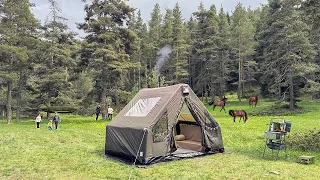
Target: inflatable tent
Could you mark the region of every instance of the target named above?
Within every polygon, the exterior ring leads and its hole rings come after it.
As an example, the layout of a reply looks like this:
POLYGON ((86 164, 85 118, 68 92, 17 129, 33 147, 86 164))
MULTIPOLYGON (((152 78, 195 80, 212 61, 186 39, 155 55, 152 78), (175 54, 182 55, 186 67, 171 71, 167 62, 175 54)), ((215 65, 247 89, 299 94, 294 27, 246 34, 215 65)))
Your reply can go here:
POLYGON ((119 113, 106 127, 106 138, 105 151, 106 155, 110 155, 119 157, 145 165, 175 157, 191 157, 219 152, 224 152, 224 148, 219 124, 211 115, 203 104, 187 84, 179 84, 166 87, 142 89, 136 95, 119 113))

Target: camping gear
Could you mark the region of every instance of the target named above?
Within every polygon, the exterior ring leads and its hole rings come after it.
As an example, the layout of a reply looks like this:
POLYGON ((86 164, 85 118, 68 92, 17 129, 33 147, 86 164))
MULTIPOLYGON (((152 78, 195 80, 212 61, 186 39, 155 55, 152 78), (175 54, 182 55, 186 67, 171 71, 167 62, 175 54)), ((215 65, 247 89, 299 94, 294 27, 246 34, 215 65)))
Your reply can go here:
POLYGON ((291 121, 289 120, 281 119, 280 118, 281 122, 274 121, 280 119, 272 119, 270 122, 268 131, 265 131, 266 144, 264 149, 263 156, 264 157, 266 150, 267 147, 272 150, 272 157, 273 155, 273 151, 276 150, 277 150, 276 159, 278 159, 279 153, 280 150, 284 150, 286 156, 287 156, 286 147, 286 134, 291 131, 291 121))
POLYGON ((315 156, 300 156, 299 159, 300 159, 300 163, 305 164, 313 164, 315 159, 315 156))
POLYGON ((120 157, 129 161, 145 165, 151 164, 159 161, 171 159, 176 159, 177 157, 191 157, 219 152, 224 152, 221 131, 219 123, 211 116, 207 109, 188 85, 184 84, 180 84, 166 87, 142 89, 135 96, 106 127, 106 135, 105 154, 108 155, 120 157), (182 156, 181 153, 186 153, 182 156))

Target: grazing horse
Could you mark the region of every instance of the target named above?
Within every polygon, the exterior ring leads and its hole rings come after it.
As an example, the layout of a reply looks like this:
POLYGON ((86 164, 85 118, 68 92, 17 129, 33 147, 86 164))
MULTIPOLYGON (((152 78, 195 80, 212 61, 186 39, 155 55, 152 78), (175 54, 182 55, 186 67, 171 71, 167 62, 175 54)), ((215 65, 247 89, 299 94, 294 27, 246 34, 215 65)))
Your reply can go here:
POLYGON ((230 117, 231 115, 234 119, 234 123, 236 123, 235 119, 236 119, 237 116, 241 116, 240 117, 239 124, 241 120, 243 117, 244 123, 247 123, 248 117, 247 118, 247 113, 243 110, 229 110, 230 117))
POLYGON ((213 111, 214 111, 216 106, 220 106, 221 108, 220 113, 222 110, 222 109, 226 112, 224 107, 226 104, 227 100, 228 99, 224 97, 221 101, 215 101, 213 100, 207 104, 212 105, 213 105, 213 111))
POLYGON ((249 106, 253 107, 254 104, 255 106, 255 108, 258 102, 258 96, 257 95, 253 97, 250 97, 249 100, 249 106))

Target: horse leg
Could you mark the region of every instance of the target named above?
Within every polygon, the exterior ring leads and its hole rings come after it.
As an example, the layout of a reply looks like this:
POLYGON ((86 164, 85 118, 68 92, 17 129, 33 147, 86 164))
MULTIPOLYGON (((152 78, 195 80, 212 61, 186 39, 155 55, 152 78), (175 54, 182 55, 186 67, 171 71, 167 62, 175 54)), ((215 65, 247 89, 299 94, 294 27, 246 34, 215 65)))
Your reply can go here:
POLYGON ((224 106, 222 107, 225 113, 226 113, 224 106))
POLYGON ((216 105, 213 106, 213 112, 215 109, 216 105))
POLYGON ((240 116, 239 124, 241 122, 242 116, 240 116))
POLYGON ((234 124, 236 124, 235 117, 234 115, 234 124))

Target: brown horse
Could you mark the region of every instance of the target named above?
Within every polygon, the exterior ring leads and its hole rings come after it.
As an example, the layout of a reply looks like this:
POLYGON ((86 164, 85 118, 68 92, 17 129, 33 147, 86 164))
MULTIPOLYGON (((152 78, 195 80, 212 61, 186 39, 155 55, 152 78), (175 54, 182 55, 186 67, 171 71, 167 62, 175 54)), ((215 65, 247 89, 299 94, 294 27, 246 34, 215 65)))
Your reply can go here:
POLYGON ((214 101, 214 100, 208 103, 209 105, 213 105, 213 111, 214 111, 216 106, 220 106, 221 108, 220 112, 221 112, 223 108, 224 112, 226 112, 224 107, 226 104, 227 100, 228 99, 224 97, 221 101, 214 101))
POLYGON ((253 97, 250 97, 249 100, 249 106, 253 107, 254 104, 255 106, 255 108, 258 102, 258 96, 257 95, 253 97))
POLYGON ((230 117, 231 115, 234 119, 234 123, 236 123, 235 119, 236 119, 237 116, 241 116, 240 117, 239 124, 241 120, 243 117, 244 123, 247 123, 248 117, 247 118, 247 113, 243 110, 229 110, 230 117))

